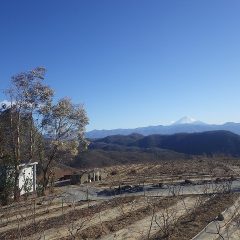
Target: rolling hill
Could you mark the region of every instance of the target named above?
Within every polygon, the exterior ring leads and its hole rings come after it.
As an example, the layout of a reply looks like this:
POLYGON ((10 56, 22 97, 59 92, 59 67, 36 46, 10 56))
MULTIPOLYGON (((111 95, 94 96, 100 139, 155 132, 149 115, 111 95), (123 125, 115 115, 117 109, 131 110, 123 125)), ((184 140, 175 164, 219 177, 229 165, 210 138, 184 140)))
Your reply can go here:
POLYGON ((240 156, 240 136, 231 132, 227 131, 207 131, 209 132, 197 133, 184 133, 169 135, 155 135, 145 136, 137 134, 134 134, 126 136, 121 135, 111 136, 93 141, 90 146, 90 149, 104 149, 104 148, 109 150, 118 147, 118 150, 123 149, 127 147, 129 148, 150 149, 158 148, 159 149, 166 149, 185 154, 200 155, 205 154, 209 155, 218 154, 222 154, 236 156, 240 156))
POLYGON ((228 131, 207 131, 209 132, 197 133, 182 133, 170 135, 158 135, 158 134, 146 136, 138 134, 108 136, 104 138, 92 140, 90 145, 88 151, 80 154, 70 165, 74 167, 101 167, 113 165, 131 163, 154 162, 171 160, 192 159, 196 156, 205 155, 210 157, 218 155, 223 156, 240 157, 240 136, 228 131))

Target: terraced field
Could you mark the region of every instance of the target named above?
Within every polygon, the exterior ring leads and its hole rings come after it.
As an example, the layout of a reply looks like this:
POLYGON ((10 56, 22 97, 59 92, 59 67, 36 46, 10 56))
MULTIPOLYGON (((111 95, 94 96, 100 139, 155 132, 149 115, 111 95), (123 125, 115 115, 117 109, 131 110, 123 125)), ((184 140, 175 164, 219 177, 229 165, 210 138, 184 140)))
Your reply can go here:
POLYGON ((222 160, 217 162, 206 160, 199 159, 201 160, 181 161, 176 160, 158 163, 138 164, 132 164, 122 165, 105 168, 105 170, 108 175, 108 177, 103 183, 104 186, 119 185, 119 183, 125 184, 149 183, 153 183, 177 181, 181 181, 187 179, 198 180, 209 179, 209 180, 218 178, 234 176, 239 177, 240 168, 238 164, 238 166, 226 164, 226 160, 222 160))
POLYGON ((12 207, 2 209, 0 235, 0 239, 70 239, 74 238, 78 239, 94 239, 98 238, 107 239, 128 239, 126 238, 142 239, 142 237, 151 236, 158 231, 158 225, 150 220, 154 217, 159 217, 167 211, 173 213, 170 217, 169 221, 174 221, 181 216, 191 210, 194 205, 196 200, 196 196, 180 197, 169 197, 149 198, 141 197, 129 197, 115 198, 111 200, 94 202, 62 203, 58 197, 51 202, 47 201, 38 202, 34 204, 31 202, 19 206, 15 212, 16 207, 12 207), (9 213, 8 217, 5 216, 9 213))
MULTIPOLYGON (((165 197, 146 197, 142 196, 118 197, 109 200, 70 202, 66 202, 59 198, 31 201, 27 203, 6 207, 1 209, 0 239, 63 239, 142 239, 176 239, 190 239, 193 237, 211 222, 213 217, 232 205, 237 198, 237 194, 232 194, 223 196, 207 195, 209 196, 201 195, 173 196, 165 197)), ((232 235, 236 235, 239 230, 235 227, 231 227, 232 235)), ((236 222, 236 217, 230 220, 236 222)))
POLYGON ((228 168, 224 164, 216 166, 214 172, 202 169, 198 172, 193 167, 191 171, 187 171, 188 166, 183 165, 182 169, 167 174, 167 169, 177 169, 177 167, 169 165, 140 164, 105 168, 108 178, 101 182, 82 186, 67 186, 56 189, 58 194, 41 198, 32 199, 0 208, 0 239, 6 240, 21 239, 31 240, 56 239, 64 240, 71 239, 102 239, 106 240, 117 239, 147 239, 186 240, 193 239, 197 240, 216 239, 239 239, 239 213, 240 197, 238 193, 233 193, 227 189, 216 192, 205 193, 200 191, 193 194, 186 192, 177 192, 166 194, 148 194, 144 192, 105 197, 85 197, 86 191, 98 189, 110 189, 116 186, 126 184, 141 184, 143 179, 146 185, 160 183, 168 184, 181 182, 186 179, 193 181, 199 179, 215 179, 220 176, 225 177, 231 175, 236 176, 234 171, 239 170, 238 166, 233 165, 228 168), (224 219, 217 219, 221 212, 224 219))

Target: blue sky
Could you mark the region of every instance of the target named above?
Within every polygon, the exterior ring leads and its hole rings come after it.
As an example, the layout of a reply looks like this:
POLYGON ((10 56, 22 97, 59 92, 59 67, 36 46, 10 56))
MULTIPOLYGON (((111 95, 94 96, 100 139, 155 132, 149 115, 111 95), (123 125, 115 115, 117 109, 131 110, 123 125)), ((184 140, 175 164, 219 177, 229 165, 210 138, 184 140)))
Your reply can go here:
MULTIPOLYGON (((127 0, 84 0, 38 0, 6 0, 0 2, 0 90, 8 86, 11 75, 39 66, 44 66, 48 69, 46 82, 56 90, 56 99, 65 96, 70 96, 75 103, 84 103, 90 119, 88 130, 98 129, 126 128, 162 124, 167 124, 183 116, 188 115, 203 121, 211 123, 220 123, 228 121, 240 122, 240 1, 236 0, 229 1, 225 0, 127 0)), ((5 100, 4 95, 0 93, 0 100, 5 100)))

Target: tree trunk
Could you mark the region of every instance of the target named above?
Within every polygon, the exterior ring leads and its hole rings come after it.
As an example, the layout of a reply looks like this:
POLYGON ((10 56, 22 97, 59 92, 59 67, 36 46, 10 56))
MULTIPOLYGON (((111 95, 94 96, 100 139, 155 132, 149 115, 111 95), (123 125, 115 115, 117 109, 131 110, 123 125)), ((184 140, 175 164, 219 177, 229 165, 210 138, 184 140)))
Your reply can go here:
POLYGON ((33 134, 34 130, 34 125, 33 118, 33 114, 31 111, 30 119, 31 117, 30 123, 31 121, 30 125, 31 123, 30 130, 30 155, 29 153, 30 157, 29 162, 33 162, 33 154, 34 138, 34 132, 33 134))
POLYGON ((14 201, 18 201, 20 197, 19 180, 20 170, 19 166, 20 162, 20 114, 21 113, 17 112, 16 133, 16 145, 15 156, 16 154, 15 161, 15 171, 14 188, 14 201))
POLYGON ((19 181, 19 177, 20 173, 19 164, 15 164, 15 167, 14 172, 15 170, 14 179, 14 201, 19 201, 20 196, 19 181))
POLYGON ((48 187, 49 178, 47 173, 47 169, 44 169, 43 172, 43 178, 42 191, 42 195, 45 196, 46 195, 47 185, 48 187))

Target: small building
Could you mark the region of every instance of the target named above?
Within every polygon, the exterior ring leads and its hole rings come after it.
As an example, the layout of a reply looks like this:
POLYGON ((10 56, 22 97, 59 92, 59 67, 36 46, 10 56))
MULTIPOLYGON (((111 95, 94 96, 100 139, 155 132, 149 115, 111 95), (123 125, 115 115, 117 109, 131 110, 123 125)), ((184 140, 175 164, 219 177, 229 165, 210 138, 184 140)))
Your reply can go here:
POLYGON ((71 177, 71 184, 83 184, 85 183, 97 181, 101 181, 103 177, 103 172, 97 169, 96 169, 89 171, 85 171, 81 173, 75 174, 74 173, 71 177))
POLYGON ((78 174, 73 174, 71 177, 71 184, 79 184, 88 183, 89 181, 89 176, 87 172, 83 172, 78 174))
POLYGON ((21 190, 21 195, 25 193, 26 192, 25 186, 27 187, 27 192, 32 192, 36 191, 36 165, 39 163, 35 162, 34 163, 22 164, 20 166, 19 186, 19 187, 21 190))
MULTIPOLYGON (((32 192, 36 191, 36 165, 39 163, 35 162, 34 163, 20 164, 19 166, 20 170, 18 188, 19 186, 20 191, 20 195, 22 195, 27 192, 29 193, 32 192)), ((13 178, 13 182, 14 180, 14 170, 12 166, 1 166, 0 169, 0 180, 1 186, 4 186, 4 183, 6 183, 8 177, 13 178)))

